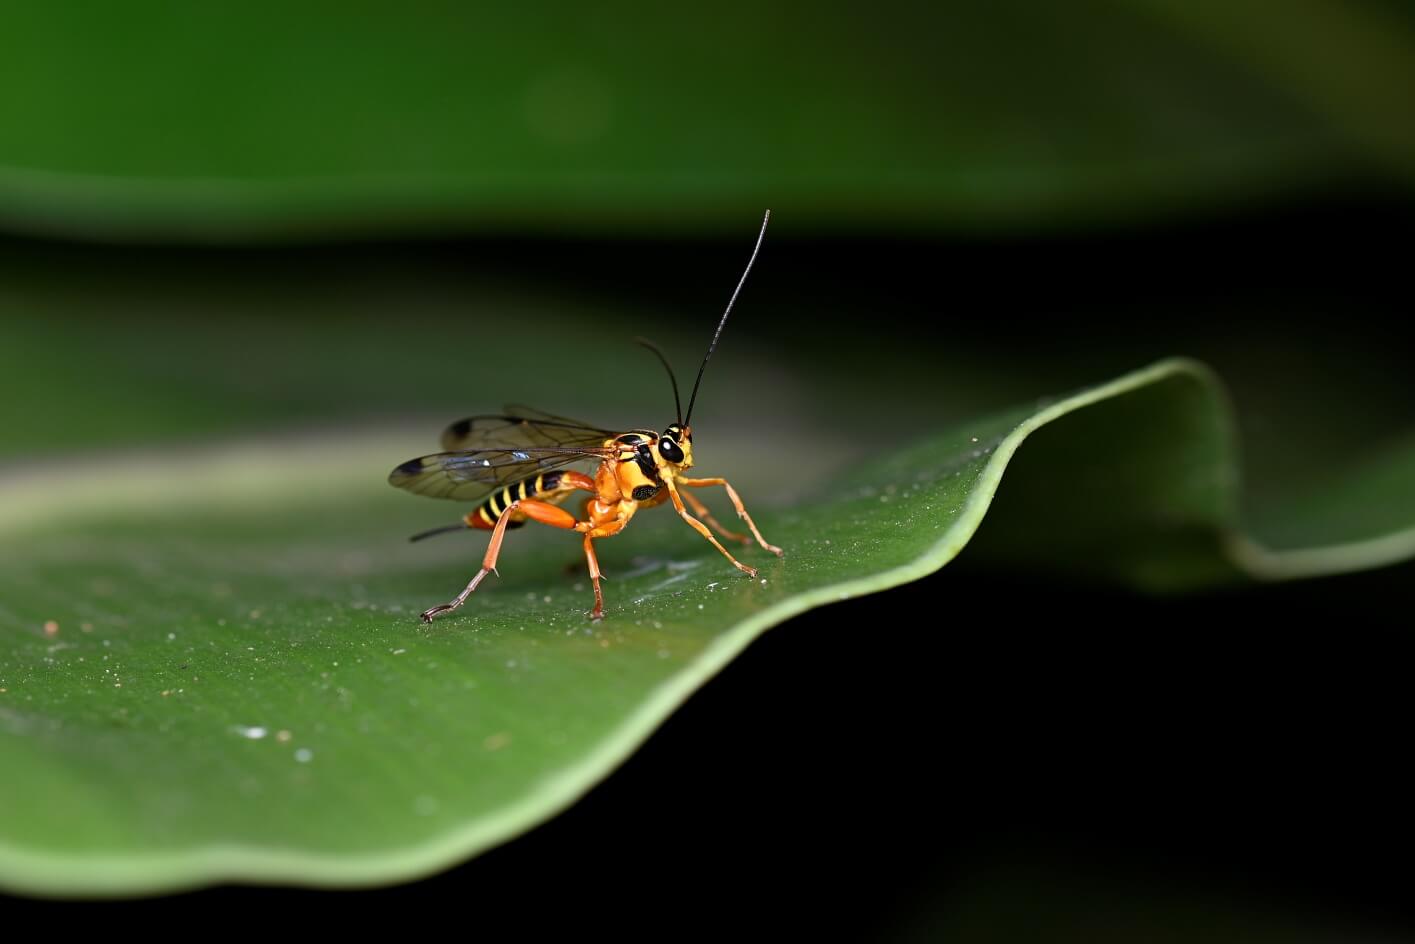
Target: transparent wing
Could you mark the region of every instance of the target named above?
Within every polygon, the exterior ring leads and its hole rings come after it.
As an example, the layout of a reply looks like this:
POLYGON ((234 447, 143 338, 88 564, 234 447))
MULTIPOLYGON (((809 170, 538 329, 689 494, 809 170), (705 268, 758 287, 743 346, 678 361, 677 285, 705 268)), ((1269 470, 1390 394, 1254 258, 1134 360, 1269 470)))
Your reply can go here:
POLYGON ((451 451, 420 457, 401 464, 390 473, 389 482, 396 487, 426 496, 468 501, 480 500, 505 485, 533 476, 538 473, 583 461, 597 461, 616 455, 616 451, 602 447, 552 446, 532 446, 528 445, 451 451))
POLYGON ((580 447, 598 447, 605 439, 614 437, 615 432, 520 405, 509 405, 504 414, 472 416, 453 423, 442 432, 441 445, 446 452, 534 446, 580 447))
POLYGON ((543 422, 566 427, 609 433, 614 431, 599 429, 582 421, 553 414, 522 404, 507 404, 502 407, 506 414, 536 422, 543 422))

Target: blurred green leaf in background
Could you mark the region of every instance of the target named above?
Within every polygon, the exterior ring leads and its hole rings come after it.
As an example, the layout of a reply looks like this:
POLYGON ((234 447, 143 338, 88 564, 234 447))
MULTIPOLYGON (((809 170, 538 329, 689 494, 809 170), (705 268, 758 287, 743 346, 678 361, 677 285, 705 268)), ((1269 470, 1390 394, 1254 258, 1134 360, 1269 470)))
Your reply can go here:
POLYGON ((1175 213, 1272 198, 1341 181, 1407 188, 1415 165, 1407 92, 1415 85, 1410 8, 1377 0, 1225 5, 1143 0, 1050 5, 1010 1, 990 4, 722 4, 694 13, 629 4, 517 7, 418 1, 394 16, 379 4, 256 3, 185 6, 146 2, 78 9, 33 3, 10 6, 0 96, 0 220, 14 230, 115 238, 288 239, 311 235, 568 229, 591 234, 627 228, 642 234, 726 229, 770 204, 799 225, 884 229, 1044 225, 1175 213))

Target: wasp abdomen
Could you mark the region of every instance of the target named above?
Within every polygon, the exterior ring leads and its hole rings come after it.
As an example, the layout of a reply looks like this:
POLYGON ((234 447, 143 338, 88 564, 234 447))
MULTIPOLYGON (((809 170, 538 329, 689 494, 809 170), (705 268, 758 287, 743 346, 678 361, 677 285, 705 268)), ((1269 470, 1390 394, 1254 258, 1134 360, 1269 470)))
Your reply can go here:
MULTIPOLYGON (((552 471, 512 483, 493 493, 473 512, 465 517, 470 526, 487 530, 493 529, 499 519, 514 502, 534 498, 542 501, 557 502, 576 487, 566 482, 567 477, 574 474, 561 471, 552 471)), ((514 518, 507 523, 507 529, 522 527, 527 521, 514 518)))

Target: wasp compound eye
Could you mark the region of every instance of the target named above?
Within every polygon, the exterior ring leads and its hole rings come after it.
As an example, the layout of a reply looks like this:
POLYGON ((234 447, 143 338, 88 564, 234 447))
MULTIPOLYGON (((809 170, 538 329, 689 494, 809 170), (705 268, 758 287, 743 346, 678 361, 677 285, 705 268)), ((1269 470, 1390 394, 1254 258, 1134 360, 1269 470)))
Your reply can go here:
POLYGON ((681 449, 675 441, 668 438, 664 438, 659 441, 658 448, 663 457, 668 461, 674 463, 681 463, 684 459, 684 454, 681 449))

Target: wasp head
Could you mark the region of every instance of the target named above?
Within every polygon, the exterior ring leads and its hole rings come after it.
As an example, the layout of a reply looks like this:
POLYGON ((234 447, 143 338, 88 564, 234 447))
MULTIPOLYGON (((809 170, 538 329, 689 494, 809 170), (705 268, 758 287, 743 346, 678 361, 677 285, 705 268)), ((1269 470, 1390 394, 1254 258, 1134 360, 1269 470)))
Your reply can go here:
POLYGON ((668 427, 658 440, 658 450, 661 457, 667 462, 682 469, 689 469, 693 466, 691 427, 675 424, 668 427))

